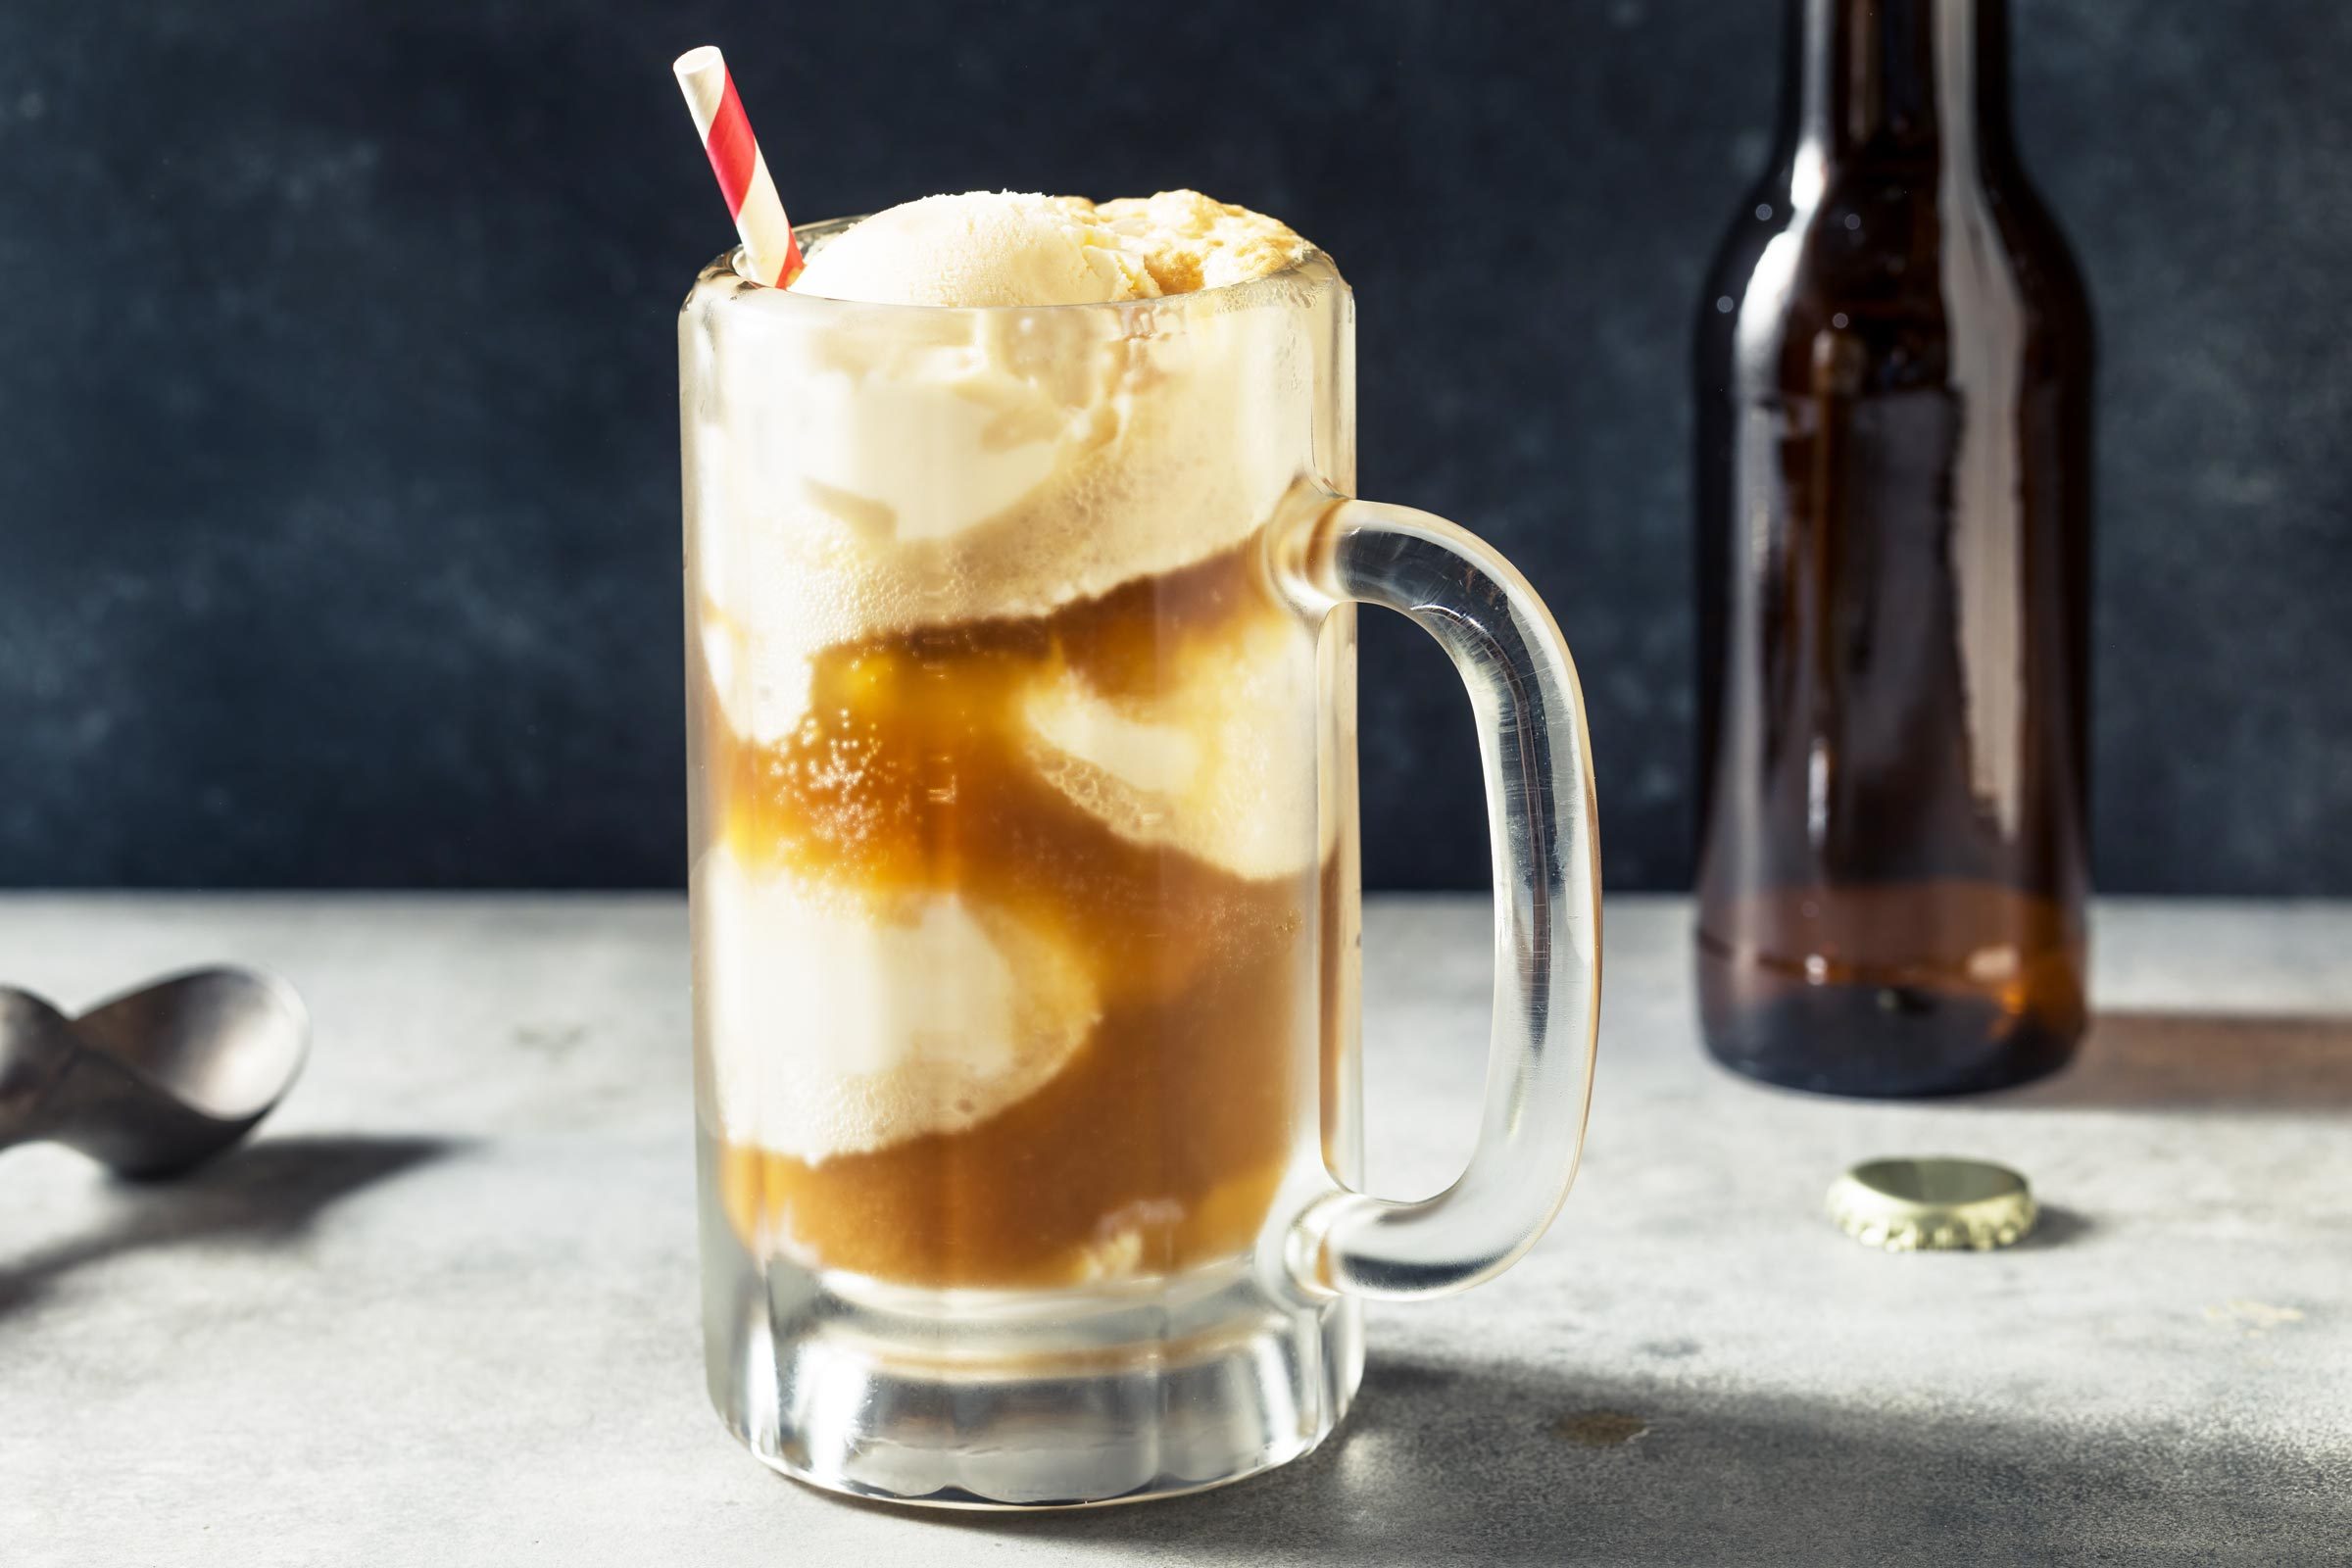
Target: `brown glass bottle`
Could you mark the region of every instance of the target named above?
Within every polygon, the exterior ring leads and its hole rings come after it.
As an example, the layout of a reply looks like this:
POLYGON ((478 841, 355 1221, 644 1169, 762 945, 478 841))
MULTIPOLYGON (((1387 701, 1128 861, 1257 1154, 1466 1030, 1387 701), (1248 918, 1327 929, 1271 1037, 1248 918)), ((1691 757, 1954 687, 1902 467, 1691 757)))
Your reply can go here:
POLYGON ((1771 167, 1728 235, 1702 303, 1697 343, 1697 505, 1701 721, 1698 989, 1707 1047, 1726 1065, 1778 1085, 1852 1095, 1915 1096, 1983 1090, 2034 1077, 2065 1062, 2083 1028, 2091 320, 2076 265, 2015 158, 2009 127, 2004 0, 1790 0, 1782 123, 1771 167))

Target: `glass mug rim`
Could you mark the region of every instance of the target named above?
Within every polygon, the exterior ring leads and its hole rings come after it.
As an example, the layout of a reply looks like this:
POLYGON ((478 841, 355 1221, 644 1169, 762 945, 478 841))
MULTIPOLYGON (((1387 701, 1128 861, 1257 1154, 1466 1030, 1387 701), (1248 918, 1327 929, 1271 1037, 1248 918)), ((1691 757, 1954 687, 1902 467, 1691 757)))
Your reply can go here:
MULTIPOLYGON (((871 314, 876 320, 952 318, 998 318, 1024 316, 1098 312, 1121 316, 1149 314, 1169 309, 1246 309, 1266 300, 1294 298, 1302 278, 1310 287, 1331 287, 1347 293, 1352 291, 1329 255, 1310 243, 1290 263, 1276 271, 1220 285, 1137 299, 1060 304, 965 306, 842 300, 764 284, 745 270, 747 256, 740 243, 714 257, 698 275, 694 293, 722 273, 745 286, 727 296, 730 301, 759 309, 810 316, 871 314)), ((793 231, 807 254, 874 215, 867 213, 796 224, 793 231)))

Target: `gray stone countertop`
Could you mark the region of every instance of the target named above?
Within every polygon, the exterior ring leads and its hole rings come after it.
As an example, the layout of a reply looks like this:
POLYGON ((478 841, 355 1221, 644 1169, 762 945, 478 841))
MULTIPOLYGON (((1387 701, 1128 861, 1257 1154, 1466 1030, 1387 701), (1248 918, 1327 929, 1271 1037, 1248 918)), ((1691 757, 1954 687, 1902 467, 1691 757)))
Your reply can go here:
MULTIPOLYGON (((251 1148, 176 1186, 128 1188, 53 1146, 0 1154, 0 1563, 380 1563, 1542 1562, 2352 1561, 2352 906, 2108 904, 2096 924, 2098 1027, 2075 1069, 2034 1089, 1955 1103, 1849 1103, 1758 1090, 1708 1065, 1694 1038, 1680 901, 1614 901, 1600 1071, 1584 1174, 1551 1235, 1508 1276, 1458 1298, 1372 1310, 1367 1385, 1342 1436, 1287 1471, 1187 1500, 1049 1516, 938 1515, 835 1500, 772 1475, 736 1447, 705 1405, 697 1331, 684 907, 665 898, 0 897, 0 974, 76 1007, 151 971, 220 957, 271 965, 304 989, 318 1029, 309 1075, 251 1148), (2049 1210, 2040 1234, 2006 1253, 1885 1256, 1845 1240, 1819 1216, 1822 1190, 1846 1163, 1879 1152, 1990 1155, 2028 1171, 2049 1210)), ((1484 901, 1384 899, 1371 905, 1366 1017, 1372 1185, 1410 1197, 1448 1180, 1474 1129, 1490 973, 1484 901)))

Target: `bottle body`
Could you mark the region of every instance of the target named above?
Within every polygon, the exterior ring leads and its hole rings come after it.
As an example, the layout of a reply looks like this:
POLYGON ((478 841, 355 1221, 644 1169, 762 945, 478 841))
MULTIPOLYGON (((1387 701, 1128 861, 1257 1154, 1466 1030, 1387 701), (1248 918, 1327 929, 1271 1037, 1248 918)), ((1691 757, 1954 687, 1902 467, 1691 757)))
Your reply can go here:
POLYGON ((2034 1078, 2067 1060, 2083 1027, 2090 322, 2078 272, 2007 146, 1999 0, 1792 0, 1788 106, 1775 162, 1727 241, 1700 312, 1697 424, 1701 763, 1698 988, 1708 1049, 1731 1067, 1789 1087, 1865 1095, 1960 1093, 2034 1078))

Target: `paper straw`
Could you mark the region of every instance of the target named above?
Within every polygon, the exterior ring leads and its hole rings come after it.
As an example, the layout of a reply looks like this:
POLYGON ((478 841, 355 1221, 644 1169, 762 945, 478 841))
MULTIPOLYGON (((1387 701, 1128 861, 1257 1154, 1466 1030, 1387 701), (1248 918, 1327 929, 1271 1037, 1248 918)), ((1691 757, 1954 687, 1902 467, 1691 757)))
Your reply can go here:
POLYGON ((710 45, 686 51, 672 67, 703 140, 710 162, 738 229, 751 270, 760 280, 777 287, 787 287, 804 267, 803 257, 763 157, 751 128, 720 51, 710 45))

